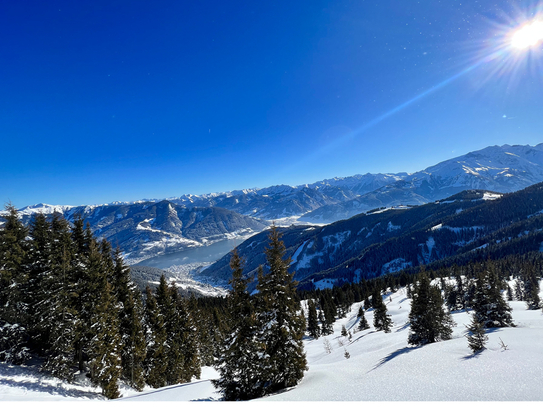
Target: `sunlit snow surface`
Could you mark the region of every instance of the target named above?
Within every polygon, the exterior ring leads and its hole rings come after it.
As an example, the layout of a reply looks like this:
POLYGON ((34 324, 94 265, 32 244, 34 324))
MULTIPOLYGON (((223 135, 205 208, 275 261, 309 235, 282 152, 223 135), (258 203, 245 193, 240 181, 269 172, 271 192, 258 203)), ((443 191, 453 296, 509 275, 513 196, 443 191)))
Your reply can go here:
MULTIPOLYGON (((496 329, 488 332, 489 340, 486 350, 476 356, 472 355, 464 335, 472 315, 462 312, 452 314, 458 325, 454 329, 453 339, 420 347, 407 347, 409 328, 406 324, 411 306, 403 289, 384 298, 394 323, 393 331, 387 334, 371 329, 353 334, 351 342, 345 339, 345 346, 339 345, 341 325, 351 330, 358 324, 356 316, 359 304, 355 304, 347 317, 334 323, 335 333, 326 337, 334 347, 331 354, 326 353, 323 345, 324 337, 317 340, 305 339, 309 369, 299 385, 282 393, 261 399, 268 401, 309 401, 313 400, 376 401, 429 401, 528 400, 543 401, 543 317, 541 310, 527 311, 524 302, 511 302, 516 328, 496 329), (500 337, 507 346, 507 351, 500 346, 500 337), (350 359, 344 357, 345 349, 350 353, 350 359)), ((31 368, 12 367, 0 362, 0 400, 35 401, 101 399, 100 392, 85 383, 78 385, 66 385, 55 379, 47 378, 31 368)), ((203 367, 201 380, 159 389, 146 389, 142 394, 123 387, 123 401, 168 401, 217 400, 219 397, 209 380, 218 376, 212 368, 203 367)), ((373 310, 365 313, 368 321, 372 326, 373 310)))

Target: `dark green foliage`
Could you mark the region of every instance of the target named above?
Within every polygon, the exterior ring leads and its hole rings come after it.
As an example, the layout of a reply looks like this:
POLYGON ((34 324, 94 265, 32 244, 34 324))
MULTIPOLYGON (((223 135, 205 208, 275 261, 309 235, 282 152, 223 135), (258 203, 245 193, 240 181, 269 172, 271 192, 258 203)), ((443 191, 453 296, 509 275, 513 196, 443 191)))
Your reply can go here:
POLYGON ((480 273, 476 282, 476 286, 474 298, 472 306, 477 318, 479 322, 483 324, 485 328, 514 326, 511 314, 511 309, 503 297, 501 291, 504 286, 504 282, 499 279, 493 262, 489 262, 486 268, 480 273))
POLYGON ((108 280, 110 269, 106 263, 106 270, 104 274, 104 257, 110 255, 104 245, 100 251, 95 242, 91 239, 87 268, 87 275, 90 292, 84 310, 88 313, 89 321, 84 321, 89 324, 85 327, 88 340, 84 348, 89 358, 89 366, 92 383, 101 387, 104 395, 108 398, 119 398, 118 383, 122 371, 121 356, 121 337, 119 331, 118 306, 115 300, 110 282, 108 280))
POLYGON ((370 328, 370 327, 365 316, 364 310, 362 306, 359 309, 358 315, 359 321, 358 329, 361 331, 365 330, 370 328))
POLYGON ((348 335, 347 329, 346 329, 345 325, 342 325, 341 331, 341 335, 345 337, 349 336, 348 335))
POLYGON ((318 339, 320 335, 319 321, 317 311, 315 304, 313 300, 308 300, 308 307, 307 330, 309 335, 316 339, 318 339))
POLYGON ((263 346, 257 339, 258 329, 253 301, 247 290, 247 285, 252 280, 243 278, 243 262, 235 249, 229 262, 233 272, 230 282, 232 289, 227 298, 231 317, 230 330, 225 337, 217 363, 217 369, 221 377, 211 382, 217 388, 226 401, 247 400, 258 397, 262 394, 262 386, 259 375, 254 374, 259 367, 258 353, 263 351, 263 346))
POLYGON ((3 361, 17 365, 22 364, 30 358, 29 348, 26 346, 28 337, 25 327, 15 324, 11 324, 4 322, 0 322, 0 361, 3 361))
POLYGON ((539 295, 540 290, 539 285, 539 281, 536 274, 535 270, 535 266, 532 264, 526 264, 521 271, 521 276, 523 292, 523 298, 526 303, 527 307, 532 310, 541 308, 541 301, 539 295))
POLYGON ((428 276, 424 272, 419 275, 419 279, 412 291, 412 299, 411 310, 409 315, 410 327, 410 333, 408 339, 409 345, 422 345, 435 342, 441 340, 451 339, 453 322, 452 318, 448 312, 444 310, 440 289, 431 285, 428 276))
POLYGON ((73 361, 75 350, 74 346, 76 332, 75 328, 78 324, 78 316, 72 305, 72 298, 75 290, 70 275, 70 259, 72 255, 70 235, 67 222, 55 216, 52 223, 52 232, 54 240, 52 251, 52 261, 50 273, 47 274, 42 283, 43 292, 48 294, 41 303, 40 308, 41 321, 38 327, 49 334, 47 342, 46 361, 42 368, 55 376, 71 382, 74 378, 73 361))
POLYGON ((392 321, 390 315, 387 314, 387 309, 382 297, 378 288, 376 288, 372 296, 372 302, 374 310, 374 319, 373 323, 376 330, 379 331, 383 331, 386 333, 391 333, 392 321))
POLYGON ((76 370, 87 373, 93 384, 100 387, 107 398, 117 398, 120 394, 118 389, 120 378, 140 391, 146 382, 155 387, 187 381, 200 375, 198 337, 193 319, 198 313, 197 306, 189 313, 187 302, 180 298, 176 288, 167 286, 157 296, 160 300, 160 308, 150 290, 144 313, 141 294, 130 279, 129 268, 124 265, 120 251, 112 255, 110 244, 105 239, 98 243, 82 219, 76 219, 71 230, 67 221, 55 214, 48 220, 43 214, 32 218, 30 230, 23 226, 14 207, 8 205, 4 223, 0 231, 0 359, 15 363, 22 363, 34 353, 44 360, 40 369, 65 380, 73 381, 76 370))
POLYGON ((306 326, 306 322, 295 294, 296 283, 293 279, 293 275, 288 272, 288 268, 291 262, 291 258, 285 258, 285 248, 278 231, 273 225, 269 237, 269 244, 266 250, 266 255, 269 272, 265 275, 260 273, 257 287, 258 293, 256 297, 259 332, 259 340, 264 346, 264 351, 260 358, 258 370, 255 374, 259 377, 263 393, 268 394, 295 385, 302 379, 307 366, 302 340, 306 326))
POLYGON ((17 210, 12 205, 8 204, 5 208, 7 215, 4 215, 5 223, 0 231, 0 321, 4 321, 10 324, 26 324, 29 314, 28 303, 30 299, 24 295, 24 288, 28 278, 28 261, 29 243, 26 239, 28 234, 28 230, 21 222, 18 217, 17 210))
POLYGON ((188 382, 193 378, 200 379, 201 367, 199 351, 197 330, 194 323, 193 318, 189 311, 190 306, 188 301, 180 297, 176 284, 172 282, 170 289, 171 296, 175 311, 175 318, 174 316, 175 326, 171 328, 175 333, 174 342, 181 352, 183 364, 179 382, 188 382))
POLYGON ((167 382, 165 377, 168 364, 166 349, 167 332, 165 328, 164 319, 158 307, 157 302, 150 288, 146 288, 145 314, 146 324, 148 328, 146 341, 147 345, 146 354, 146 358, 144 364, 146 371, 146 381, 149 386, 156 388, 166 386, 167 382))
POLYGON ((146 356, 146 349, 145 336, 143 322, 144 312, 141 294, 130 278, 130 270, 124 263, 121 254, 120 249, 117 248, 114 254, 114 265, 113 285, 115 296, 119 304, 119 312, 120 330, 122 345, 121 357, 122 363, 122 378, 132 387, 140 391, 143 389, 145 383, 144 368, 143 364, 146 356))
POLYGON ((466 336, 468 340, 468 345, 471 350, 475 353, 479 352, 485 349, 485 343, 489 340, 485 333, 485 329, 483 323, 479 322, 476 314, 473 314, 471 323, 468 327, 469 332, 466 336))

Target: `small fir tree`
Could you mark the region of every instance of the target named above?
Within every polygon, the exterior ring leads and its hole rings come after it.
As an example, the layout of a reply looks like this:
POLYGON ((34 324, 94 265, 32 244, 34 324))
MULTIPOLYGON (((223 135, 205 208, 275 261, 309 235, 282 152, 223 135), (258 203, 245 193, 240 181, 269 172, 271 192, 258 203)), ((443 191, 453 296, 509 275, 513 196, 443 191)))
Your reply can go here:
POLYGON ((428 276, 424 272, 419 275, 419 279, 412 291, 412 299, 411 310, 409 315, 410 327, 410 333, 408 339, 408 343, 412 345, 422 345, 435 342, 441 340, 451 339, 453 322, 452 318, 448 312, 446 312, 443 306, 443 302, 439 288, 431 285, 428 276))
POLYGON ((475 353, 479 352, 485 349, 485 345, 488 340, 488 337, 485 333, 485 329, 483 323, 479 322, 476 314, 473 314, 471 323, 468 327, 469 332, 466 336, 468 340, 468 345, 471 350, 475 353))
POLYGON ((391 316, 387 314, 387 308, 383 300, 378 288, 376 288, 372 296, 372 300, 374 311, 374 326, 377 331, 384 331, 386 334, 391 332, 392 323, 391 316))
POLYGON ((319 321, 317 312, 315 304, 313 300, 308 300, 308 307, 307 330, 309 335, 316 339, 318 339, 320 335, 319 321))
POLYGON ((361 307, 360 306, 358 315, 360 320, 359 319, 358 329, 361 331, 365 330, 370 328, 369 324, 366 318, 365 317, 364 309, 361 307))
POLYGON ((511 314, 511 309, 503 297, 501 291, 503 283, 498 277, 492 263, 488 263, 487 267, 478 277, 475 287, 475 293, 472 306, 476 314, 477 319, 487 328, 498 327, 514 326, 511 314))

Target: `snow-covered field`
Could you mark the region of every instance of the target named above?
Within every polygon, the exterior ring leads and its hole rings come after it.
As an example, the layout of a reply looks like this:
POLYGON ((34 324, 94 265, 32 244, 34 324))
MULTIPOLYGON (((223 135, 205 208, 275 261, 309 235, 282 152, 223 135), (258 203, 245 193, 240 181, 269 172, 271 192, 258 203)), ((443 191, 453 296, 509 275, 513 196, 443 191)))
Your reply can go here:
MULTIPOLYGON (((386 296, 385 301, 394 323, 391 333, 376 332, 373 328, 359 332, 354 332, 359 304, 355 304, 346 318, 336 321, 334 334, 314 340, 307 338, 304 343, 310 368, 299 385, 282 393, 261 399, 268 401, 310 401, 314 400, 335 401, 446 401, 499 401, 543 401, 543 316, 541 310, 528 311, 523 302, 510 302, 517 327, 490 330, 486 350, 474 356, 467 345, 465 325, 469 324, 471 315, 462 311, 452 314, 458 325, 454 328, 453 339, 420 347, 406 346, 409 328, 407 324, 410 303, 403 289, 386 296), (339 335, 343 324, 353 333, 351 341, 339 335), (325 351, 325 338, 333 347, 331 354, 325 351), (345 350, 351 355, 345 359, 345 350), (500 346, 502 340, 507 349, 500 346)), ((84 399, 102 399, 98 390, 83 381, 77 385, 68 385, 38 373, 34 367, 15 367, 0 363, 0 401, 46 401, 84 399)), ((220 399, 209 380, 218 376, 213 368, 203 367, 201 380, 159 389, 148 389, 140 393, 123 387, 123 401, 208 401, 220 399)), ((367 321, 372 325, 373 312, 366 312, 367 321)))

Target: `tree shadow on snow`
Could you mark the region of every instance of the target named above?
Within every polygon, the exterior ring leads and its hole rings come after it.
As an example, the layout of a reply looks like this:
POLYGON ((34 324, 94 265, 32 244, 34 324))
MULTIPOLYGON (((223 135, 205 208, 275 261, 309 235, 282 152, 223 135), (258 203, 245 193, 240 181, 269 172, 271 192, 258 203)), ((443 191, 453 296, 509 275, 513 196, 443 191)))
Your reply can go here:
POLYGON ((482 352, 482 350, 475 353, 473 353, 469 355, 465 356, 460 359, 464 360, 468 360, 476 358, 478 358, 482 352))
POLYGON ((368 373, 378 368, 400 355, 408 353, 414 350, 419 348, 421 346, 412 347, 406 346, 406 347, 398 349, 382 359, 375 365, 373 369, 371 369, 368 373))
POLYGON ((70 389, 62 387, 61 385, 49 384, 41 382, 15 380, 4 377, 0 378, 0 385, 5 385, 11 387, 23 389, 31 391, 46 393, 57 396, 72 397, 76 398, 103 399, 99 393, 86 391, 78 389, 70 389))

